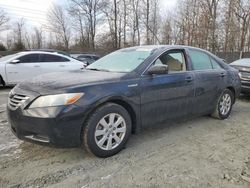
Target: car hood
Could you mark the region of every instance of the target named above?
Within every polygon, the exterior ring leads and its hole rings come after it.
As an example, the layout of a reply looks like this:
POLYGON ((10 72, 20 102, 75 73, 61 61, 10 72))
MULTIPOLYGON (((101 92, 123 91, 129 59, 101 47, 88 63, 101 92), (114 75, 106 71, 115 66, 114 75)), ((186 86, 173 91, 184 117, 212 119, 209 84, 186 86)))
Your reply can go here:
POLYGON ((239 70, 239 71, 243 71, 250 72, 250 66, 243 64, 243 65, 239 63, 231 63, 230 66, 231 66, 239 70))
POLYGON ((235 66, 248 67, 250 68, 250 59, 249 62, 245 63, 247 62, 245 62, 236 61, 229 64, 232 66, 235 66))
POLYGON ((46 74, 39 76, 36 77, 29 81, 24 82, 19 84, 17 87, 23 90, 31 91, 39 93, 43 95, 43 94, 47 94, 60 93, 74 87, 85 86, 95 84, 115 81, 119 81, 120 79, 126 75, 126 73, 122 73, 106 72, 99 71, 81 70, 82 71, 77 71, 54 73, 46 74))

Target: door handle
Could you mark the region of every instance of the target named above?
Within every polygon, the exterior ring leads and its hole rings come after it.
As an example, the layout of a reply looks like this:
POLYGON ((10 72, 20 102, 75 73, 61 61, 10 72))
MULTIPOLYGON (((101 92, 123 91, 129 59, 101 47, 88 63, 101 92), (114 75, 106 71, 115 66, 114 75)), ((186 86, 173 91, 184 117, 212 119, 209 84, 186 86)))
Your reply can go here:
POLYGON ((7 72, 10 74, 17 74, 19 72, 7 72))
POLYGON ((34 65, 34 67, 41 67, 38 65, 34 65))
POLYGON ((226 75, 227 74, 223 72, 221 73, 220 74, 221 77, 225 77, 226 75))
POLYGON ((65 67, 65 65, 60 65, 60 67, 65 67))
POLYGON ((193 77, 189 76, 190 77, 186 77, 185 80, 188 82, 192 82, 193 81, 193 77))

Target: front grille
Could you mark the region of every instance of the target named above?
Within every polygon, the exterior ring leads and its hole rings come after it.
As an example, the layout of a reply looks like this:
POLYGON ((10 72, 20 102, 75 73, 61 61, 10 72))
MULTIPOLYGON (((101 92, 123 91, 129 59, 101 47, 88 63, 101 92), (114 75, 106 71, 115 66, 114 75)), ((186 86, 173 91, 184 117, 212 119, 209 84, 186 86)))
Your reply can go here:
POLYGON ((10 107, 14 110, 21 106, 25 101, 29 99, 29 97, 24 95, 18 94, 12 94, 14 95, 10 95, 9 98, 8 102, 10 107))
POLYGON ((241 72, 242 78, 250 80, 250 72, 241 72))

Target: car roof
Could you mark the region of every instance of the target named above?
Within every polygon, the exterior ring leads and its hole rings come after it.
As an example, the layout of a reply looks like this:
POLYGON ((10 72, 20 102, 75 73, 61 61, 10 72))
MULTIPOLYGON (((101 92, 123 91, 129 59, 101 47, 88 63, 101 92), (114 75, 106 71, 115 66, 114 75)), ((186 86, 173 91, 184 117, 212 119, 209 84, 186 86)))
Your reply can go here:
POLYGON ((140 45, 142 46, 137 46, 125 48, 124 48, 120 50, 127 49, 139 49, 152 50, 163 49, 180 48, 184 48, 195 49, 203 51, 207 51, 206 50, 199 48, 190 46, 180 45, 140 45))
POLYGON ((160 50, 177 49, 189 49, 198 50, 208 54, 214 58, 218 60, 223 61, 214 54, 204 49, 196 47, 189 46, 183 45, 141 45, 143 46, 138 46, 127 48, 128 49, 133 49, 131 48, 140 49, 148 49, 150 51, 151 49, 151 52, 160 50))
POLYGON ((70 56, 71 55, 67 52, 59 50, 51 49, 30 49, 25 51, 38 51, 51 52, 61 54, 66 56, 70 56))
POLYGON ((56 55, 69 58, 70 57, 62 54, 56 53, 58 52, 52 52, 42 51, 36 50, 38 51, 33 50, 31 51, 27 51, 19 52, 18 54, 22 55, 33 54, 37 54, 37 53, 41 54, 45 54, 56 55))

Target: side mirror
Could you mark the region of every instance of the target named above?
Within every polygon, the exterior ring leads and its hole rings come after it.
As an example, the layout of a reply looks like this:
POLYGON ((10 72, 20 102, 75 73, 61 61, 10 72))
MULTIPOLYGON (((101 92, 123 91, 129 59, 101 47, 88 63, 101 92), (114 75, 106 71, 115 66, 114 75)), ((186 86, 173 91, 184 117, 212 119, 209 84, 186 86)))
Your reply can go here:
POLYGON ((16 59, 14 60, 13 60, 9 63, 14 64, 20 63, 20 60, 16 59))
POLYGON ((81 60, 83 61, 81 62, 87 66, 89 65, 89 62, 85 60, 81 60))
POLYGON ((150 67, 147 72, 147 73, 151 75, 156 74, 156 75, 163 74, 168 74, 168 66, 166 65, 155 65, 151 67, 150 67))

